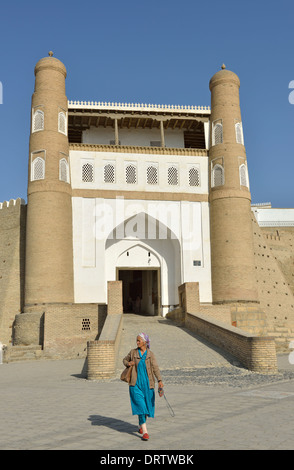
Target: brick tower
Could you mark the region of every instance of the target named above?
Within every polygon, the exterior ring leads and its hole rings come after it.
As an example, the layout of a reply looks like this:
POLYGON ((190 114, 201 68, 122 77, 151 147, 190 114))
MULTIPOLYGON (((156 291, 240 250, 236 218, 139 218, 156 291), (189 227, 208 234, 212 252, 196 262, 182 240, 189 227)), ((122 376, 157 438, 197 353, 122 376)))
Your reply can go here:
POLYGON ((240 81, 236 74, 226 69, 224 65, 221 70, 212 77, 209 85, 211 92, 211 124, 209 158, 210 170, 210 192, 209 196, 210 206, 211 251, 212 265, 212 291, 213 303, 236 302, 258 302, 258 297, 256 285, 251 214, 251 197, 249 187, 246 154, 244 144, 239 98, 240 81))
POLYGON ((25 292, 25 311, 38 310, 41 304, 50 303, 64 303, 73 302, 73 260, 71 188, 69 170, 69 147, 67 133, 67 119, 68 103, 65 90, 66 67, 50 52, 49 57, 43 58, 35 65, 35 87, 32 100, 31 127, 29 157, 28 196, 26 255, 25 292))

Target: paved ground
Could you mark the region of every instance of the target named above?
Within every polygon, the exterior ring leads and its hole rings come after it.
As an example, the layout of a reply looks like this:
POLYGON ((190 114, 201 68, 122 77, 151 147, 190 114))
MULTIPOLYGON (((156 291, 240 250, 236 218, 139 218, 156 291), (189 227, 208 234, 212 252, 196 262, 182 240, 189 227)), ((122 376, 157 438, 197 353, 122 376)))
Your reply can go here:
MULTIPOLYGON (((4 364, 0 365, 0 385, 1 395, 0 418, 0 450, 118 450, 122 451, 143 450, 180 450, 239 449, 294 449, 293 417, 294 401, 294 366, 289 363, 287 356, 279 356, 279 375, 267 376, 248 372, 215 349, 211 349, 202 341, 185 330, 167 321, 144 317, 136 318, 136 323, 125 317, 124 332, 120 350, 121 359, 135 344, 136 334, 143 330, 151 336, 151 348, 156 354, 162 372, 166 396, 174 412, 172 417, 164 399, 156 396, 156 417, 148 421, 149 442, 143 442, 137 432, 137 417, 131 415, 127 384, 122 383, 117 377, 108 382, 98 381, 88 381, 85 377, 86 364, 84 359, 61 361, 42 361, 4 364)), ((118 364, 118 374, 123 366, 118 364)))

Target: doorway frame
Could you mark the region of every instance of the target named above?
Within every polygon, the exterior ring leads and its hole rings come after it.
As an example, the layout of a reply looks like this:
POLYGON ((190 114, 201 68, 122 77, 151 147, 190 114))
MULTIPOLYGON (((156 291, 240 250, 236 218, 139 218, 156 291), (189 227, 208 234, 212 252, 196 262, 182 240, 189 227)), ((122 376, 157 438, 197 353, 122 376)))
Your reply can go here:
POLYGON ((116 280, 119 280, 119 271, 127 271, 125 270, 134 271, 157 271, 157 277, 158 297, 158 303, 157 308, 158 314, 153 316, 162 316, 161 295, 161 268, 159 267, 118 267, 117 265, 116 270, 116 280))

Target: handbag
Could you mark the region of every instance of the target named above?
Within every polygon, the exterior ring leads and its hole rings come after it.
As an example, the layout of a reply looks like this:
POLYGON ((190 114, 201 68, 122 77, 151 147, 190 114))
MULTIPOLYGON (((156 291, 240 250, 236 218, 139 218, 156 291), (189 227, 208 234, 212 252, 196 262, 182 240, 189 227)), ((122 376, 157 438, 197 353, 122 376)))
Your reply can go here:
POLYGON ((130 367, 126 367, 124 371, 122 373, 120 377, 121 380, 126 382, 129 383, 130 383, 131 379, 132 369, 133 366, 128 366, 130 367))
MULTIPOLYGON (((133 366, 129 366, 124 369, 124 370, 121 374, 120 379, 125 382, 130 383, 131 379, 132 369, 133 366)), ((133 354, 131 351, 131 360, 133 360, 133 354)))

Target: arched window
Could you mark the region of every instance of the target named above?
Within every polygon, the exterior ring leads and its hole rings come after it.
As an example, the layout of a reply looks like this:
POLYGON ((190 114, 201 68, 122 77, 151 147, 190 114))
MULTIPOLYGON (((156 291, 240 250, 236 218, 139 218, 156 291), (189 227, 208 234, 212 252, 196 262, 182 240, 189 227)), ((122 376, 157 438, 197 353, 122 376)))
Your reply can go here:
POLYGON ((189 186, 200 186, 200 178, 199 169, 195 167, 191 167, 189 170, 189 186))
POLYGON ((170 166, 168 169, 168 184, 171 185, 178 185, 179 183, 178 168, 175 166, 170 166))
POLYGON ((67 126, 66 113, 61 111, 58 115, 58 131, 66 135, 67 135, 67 126))
POLYGON ((109 163, 104 166, 104 182, 107 183, 115 183, 115 168, 114 164, 109 163))
POLYGON ((147 167, 147 172, 146 176, 147 180, 147 184, 152 185, 157 185, 158 183, 158 169, 156 166, 152 165, 151 165, 147 167))
POLYGON ((221 186, 224 185, 224 169, 222 165, 218 164, 216 164, 213 168, 212 170, 211 185, 213 187, 221 186))
POLYGON ((41 180, 45 178, 45 162, 44 158, 38 157, 37 157, 32 161, 31 176, 31 181, 41 180))
POLYGON ((130 164, 125 167, 125 173, 126 183, 129 184, 136 184, 137 182, 137 169, 135 165, 131 164, 130 164))
POLYGON ((82 182, 94 182, 94 164, 92 163, 87 162, 82 165, 82 182))
POLYGON ((245 164, 241 164, 239 167, 240 185, 245 186, 248 188, 249 186, 248 175, 247 166, 245 164))
POLYGON ((242 124, 241 122, 236 122, 235 124, 236 142, 240 144, 244 145, 243 131, 242 124))
POLYGON ((216 145, 222 143, 223 141, 223 131, 222 120, 216 120, 218 121, 214 121, 212 125, 212 145, 216 145))
POLYGON ((33 112, 32 125, 32 132, 35 132, 44 130, 44 112, 38 109, 33 112))
POLYGON ((62 158, 59 163, 59 179, 64 182, 69 183, 69 165, 66 159, 67 158, 62 158))

